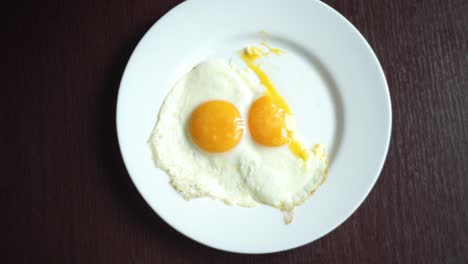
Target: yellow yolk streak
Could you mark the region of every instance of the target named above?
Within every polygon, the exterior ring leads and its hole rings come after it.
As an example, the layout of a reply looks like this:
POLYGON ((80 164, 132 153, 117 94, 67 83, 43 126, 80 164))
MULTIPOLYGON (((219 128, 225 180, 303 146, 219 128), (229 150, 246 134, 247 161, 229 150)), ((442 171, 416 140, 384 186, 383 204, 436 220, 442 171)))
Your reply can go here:
POLYGON ((247 47, 241 54, 241 58, 246 64, 257 76, 262 84, 266 89, 264 96, 270 97, 274 105, 279 109, 286 113, 285 128, 287 131, 288 136, 289 148, 294 155, 300 158, 305 162, 308 158, 309 154, 303 144, 296 139, 295 134, 295 129, 294 125, 286 119, 292 120, 293 114, 289 106, 284 99, 278 92, 268 76, 254 61, 261 57, 273 53, 277 55, 284 53, 280 48, 273 48, 264 42, 261 44, 268 49, 269 53, 265 53, 263 50, 257 47, 247 47))
POLYGON ((265 42, 262 42, 261 45, 262 45, 268 49, 269 51, 269 52, 273 53, 277 55, 280 55, 284 53, 284 51, 278 48, 276 48, 272 47, 265 42))

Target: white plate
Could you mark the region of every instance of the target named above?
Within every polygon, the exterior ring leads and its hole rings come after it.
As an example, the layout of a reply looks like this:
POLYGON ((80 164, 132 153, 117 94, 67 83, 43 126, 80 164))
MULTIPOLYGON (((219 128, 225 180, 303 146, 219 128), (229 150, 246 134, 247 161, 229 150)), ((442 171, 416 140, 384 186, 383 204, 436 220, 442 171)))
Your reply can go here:
POLYGON ((384 74, 374 53, 363 37, 345 18, 322 2, 310 0, 285 1, 281 0, 229 1, 189 0, 179 5, 164 16, 148 31, 131 56, 121 82, 117 107, 117 128, 119 142, 123 158, 133 182, 147 203, 170 225, 187 236, 203 244, 223 250, 246 253, 264 253, 285 250, 300 246, 320 238, 335 228, 352 214, 363 201, 376 181, 384 162, 389 144, 391 127, 391 109, 389 93, 384 74), (230 207, 220 202, 202 198, 187 202, 168 184, 169 177, 154 166, 147 143, 163 99, 176 80, 198 63, 208 58, 236 58, 236 51, 249 44, 260 43, 263 38, 260 29, 269 33, 267 42, 286 51, 285 55, 273 58, 266 64, 268 72, 296 114, 298 127, 308 144, 323 142, 328 148, 332 159, 328 179, 306 203, 296 209, 294 221, 289 225, 284 225, 281 213, 276 209, 264 206, 251 209, 230 207))

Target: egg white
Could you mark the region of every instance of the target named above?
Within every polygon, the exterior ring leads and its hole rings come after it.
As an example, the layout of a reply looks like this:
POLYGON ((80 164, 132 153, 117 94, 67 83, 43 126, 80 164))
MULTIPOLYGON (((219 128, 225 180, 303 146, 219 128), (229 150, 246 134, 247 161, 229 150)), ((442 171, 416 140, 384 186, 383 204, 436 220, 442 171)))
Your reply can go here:
POLYGON ((170 174, 172 186, 187 199, 205 196, 221 200, 227 204, 246 207, 252 207, 262 203, 287 211, 304 202, 326 178, 327 170, 327 161, 322 148, 318 146, 314 151, 310 150, 309 158, 306 163, 294 155, 287 146, 277 147, 265 147, 254 142, 249 134, 248 128, 245 128, 243 136, 239 144, 228 152, 212 154, 202 151, 193 144, 188 133, 187 124, 192 112, 199 104, 211 100, 227 100, 236 106, 244 119, 248 116, 249 107, 256 99, 264 94, 265 90, 253 76, 252 72, 239 70, 224 61, 210 60, 200 64, 176 83, 167 96, 161 108, 158 119, 149 141, 156 166, 170 174))

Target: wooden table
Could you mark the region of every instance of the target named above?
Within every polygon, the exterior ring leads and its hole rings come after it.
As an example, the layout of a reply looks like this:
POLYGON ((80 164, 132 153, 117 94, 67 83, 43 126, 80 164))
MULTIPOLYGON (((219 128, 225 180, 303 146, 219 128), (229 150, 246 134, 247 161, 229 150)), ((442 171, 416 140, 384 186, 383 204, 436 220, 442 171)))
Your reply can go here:
POLYGON ((381 177, 364 203, 345 223, 322 239, 294 250, 273 254, 249 256, 218 251, 196 243, 170 228, 147 206, 131 183, 119 152, 115 128, 115 107, 120 78, 131 53, 146 30, 165 13, 180 2, 176 0, 105 1, 101 0, 51 1, 8 1, 2 4, 2 49, 4 53, 2 64, 1 125, 2 168, 0 233, 3 241, 0 263, 309 263, 468 263, 468 1, 464 0, 331 0, 325 1, 345 16, 362 32, 376 52, 387 76, 393 105, 393 126, 391 146, 381 177))

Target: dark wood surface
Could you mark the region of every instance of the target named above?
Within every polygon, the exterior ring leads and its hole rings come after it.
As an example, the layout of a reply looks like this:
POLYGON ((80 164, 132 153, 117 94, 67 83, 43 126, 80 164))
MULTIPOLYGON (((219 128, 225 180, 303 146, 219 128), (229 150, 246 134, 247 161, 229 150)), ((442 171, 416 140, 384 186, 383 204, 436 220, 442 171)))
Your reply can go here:
POLYGON ((2 92, 0 99, 2 132, 1 136, 2 158, 0 205, 1 263, 310 263, 468 263, 468 0, 330 0, 326 2, 348 18, 365 36, 381 61, 389 83, 393 106, 393 132, 388 158, 377 184, 363 204, 345 223, 322 239, 292 251, 263 255, 245 255, 222 252, 198 244, 176 232, 161 220, 144 202, 130 181, 118 149, 114 119, 119 81, 129 56, 144 33, 157 20, 180 1, 137 0, 116 0, 52 1, 7 1, 2 4, 2 92))

